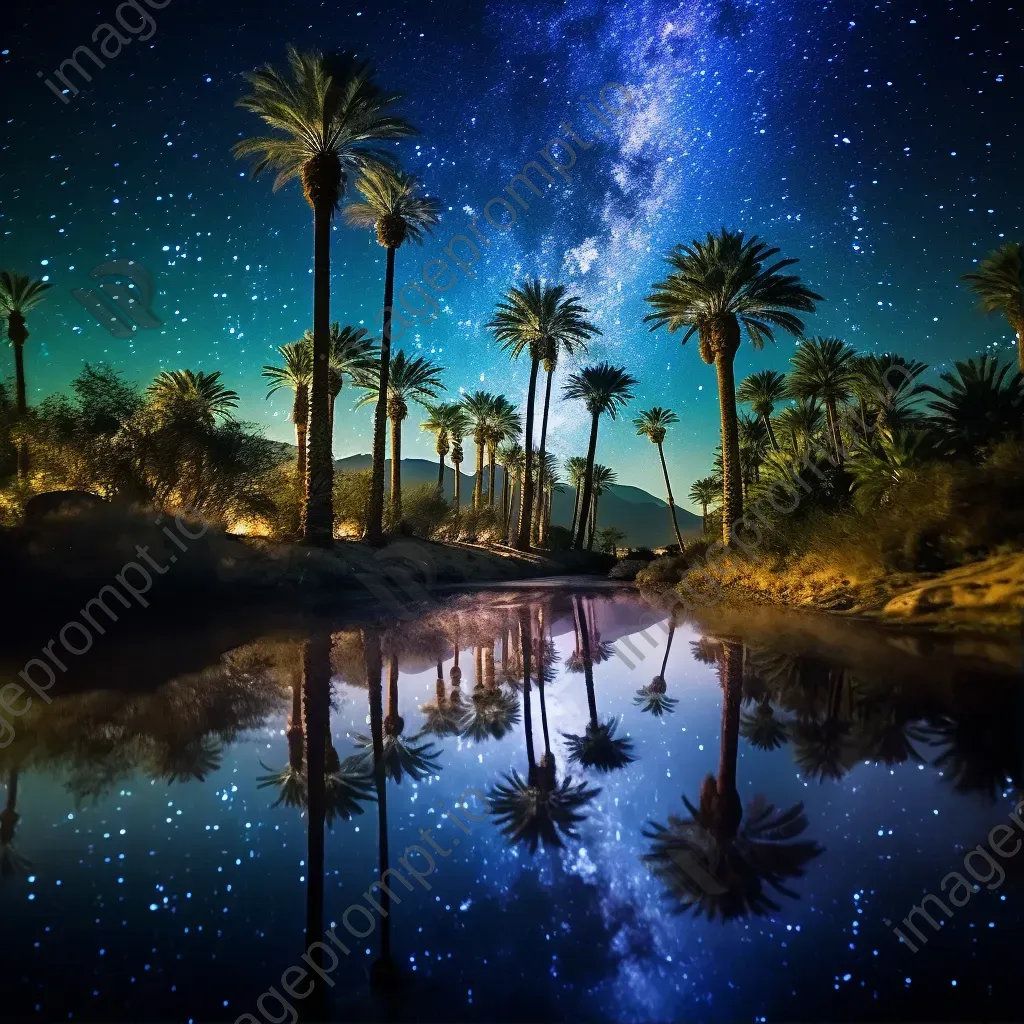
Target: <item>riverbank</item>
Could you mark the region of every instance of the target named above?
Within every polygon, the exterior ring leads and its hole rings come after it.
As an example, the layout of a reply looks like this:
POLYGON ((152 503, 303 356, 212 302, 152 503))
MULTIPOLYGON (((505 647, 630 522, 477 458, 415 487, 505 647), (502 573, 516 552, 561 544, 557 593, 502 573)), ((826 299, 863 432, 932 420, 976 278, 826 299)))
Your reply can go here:
MULTIPOLYGON (((1024 615, 1024 552, 996 555, 943 572, 929 573, 890 572, 870 565, 838 574, 834 566, 809 555, 790 560, 762 558, 756 561, 717 562, 713 570, 696 568, 687 573, 679 587, 680 598, 688 592, 708 595, 708 604, 717 602, 731 608, 762 606, 815 611, 887 624, 945 632, 1006 633, 1020 630, 1024 615)), ((653 589, 671 589, 668 584, 653 589)))

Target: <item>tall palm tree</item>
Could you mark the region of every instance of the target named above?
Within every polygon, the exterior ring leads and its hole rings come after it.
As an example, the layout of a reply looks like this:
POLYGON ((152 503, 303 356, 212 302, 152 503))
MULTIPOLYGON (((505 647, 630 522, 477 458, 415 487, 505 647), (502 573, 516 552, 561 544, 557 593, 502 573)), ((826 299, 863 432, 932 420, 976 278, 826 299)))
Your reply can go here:
POLYGON ((856 373, 853 388, 861 407, 861 415, 865 432, 868 428, 869 414, 875 414, 874 428, 904 429, 914 426, 920 417, 914 403, 923 392, 923 386, 915 383, 927 368, 927 364, 892 353, 872 353, 855 359, 856 373))
POLYGON ((641 413, 633 422, 638 436, 646 437, 657 446, 665 481, 672 524, 678 546, 682 549, 683 543, 678 525, 674 499, 663 449, 663 445, 668 427, 679 422, 677 417, 671 410, 660 407, 655 407, 641 413))
POLYGON ((518 440, 508 440, 497 450, 497 459, 503 470, 502 507, 502 539, 507 542, 509 533, 515 487, 519 480, 525 461, 525 452, 518 440))
POLYGON ((444 495, 444 482, 445 458, 451 450, 453 438, 457 433, 460 437, 466 430, 465 412, 459 403, 429 403, 424 405, 429 417, 421 424, 421 429, 434 434, 436 438, 436 451, 439 458, 437 487, 439 494, 444 495))
POLYGON ((611 468, 595 463, 592 476, 593 482, 593 494, 587 540, 587 546, 588 550, 592 549, 598 521, 598 508, 599 500, 609 488, 617 479, 617 474, 611 468))
POLYGON ((567 459, 563 465, 570 485, 574 488, 574 505, 571 534, 575 536, 579 511, 582 486, 587 467, 587 459, 583 456, 574 456, 567 459))
POLYGON ((511 287, 497 306, 494 317, 488 325, 503 348, 516 360, 525 352, 530 356, 531 368, 527 396, 524 445, 526 459, 519 528, 515 546, 520 550, 529 550, 535 501, 533 464, 534 456, 533 440, 537 381, 541 362, 556 358, 560 349, 575 350, 586 345, 587 341, 600 332, 587 319, 588 311, 580 303, 578 298, 566 296, 565 286, 545 284, 538 278, 529 279, 520 287, 511 287))
MULTIPOLYGON (((333 437, 336 402, 343 388, 345 376, 351 377, 371 364, 375 365, 378 357, 374 341, 365 328, 343 327, 335 320, 330 326, 329 339, 329 376, 328 381, 329 411, 328 421, 333 453, 333 437)), ((312 352, 313 332, 307 329, 304 333, 304 339, 312 352)))
POLYGON ((979 299, 981 310, 986 313, 1002 312, 1017 337, 1018 365, 1020 371, 1024 374, 1024 247, 1019 243, 1007 243, 989 254, 979 265, 978 271, 963 276, 979 299))
POLYGON ((473 507, 479 509, 483 504, 483 472, 485 451, 490 431, 490 423, 498 397, 486 391, 477 391, 463 398, 462 406, 471 428, 476 449, 476 464, 473 497, 473 507))
MULTIPOLYGON (((16 409, 19 417, 23 419, 27 412, 27 396, 23 348, 29 336, 24 316, 40 303, 44 294, 52 285, 17 272, 0 271, 0 314, 7 317, 7 335, 14 352, 16 379, 16 409)), ((23 481, 27 479, 29 466, 27 444, 20 439, 17 450, 18 477, 23 481)))
POLYGON ((493 509, 495 504, 495 474, 498 446, 505 442, 509 442, 519 437, 522 431, 522 420, 517 408, 503 396, 497 396, 494 401, 486 428, 486 443, 488 459, 488 506, 493 509))
POLYGON ((169 416, 179 417, 187 421, 194 421, 205 427, 213 427, 217 416, 228 416, 238 403, 238 393, 225 387, 220 381, 221 375, 219 371, 209 372, 186 370, 162 371, 147 388, 147 393, 154 407, 169 416))
POLYGON ((459 406, 461 414, 457 421, 453 422, 451 429, 451 457, 454 473, 454 494, 453 499, 456 516, 458 516, 461 502, 461 465, 464 460, 463 440, 469 430, 469 422, 463 409, 459 406))
POLYGON ((569 378, 563 392, 565 398, 582 400, 592 418, 590 438, 579 513, 579 523, 574 544, 575 549, 583 549, 586 539, 586 526, 590 513, 593 490, 593 477, 600 417, 605 414, 615 419, 619 409, 624 407, 633 396, 633 390, 638 384, 637 380, 622 367, 614 367, 606 361, 583 369, 569 378))
POLYGON ((722 488, 720 480, 712 475, 696 480, 692 485, 689 492, 689 501, 701 506, 703 521, 703 531, 706 536, 708 530, 708 509, 713 505, 720 503, 722 495, 722 488))
POLYGON ((838 419, 838 406, 848 400, 852 395, 856 378, 856 352, 839 338, 815 338, 802 340, 791 359, 792 370, 789 376, 790 391, 797 398, 819 401, 825 406, 827 424, 837 461, 844 462, 842 442, 838 419))
POLYGON ((774 328, 780 328, 799 337, 805 327, 795 312, 813 312, 821 297, 804 286, 797 277, 780 272, 799 261, 786 258, 766 267, 778 253, 754 236, 746 241, 742 231, 730 232, 723 228, 718 236, 709 233, 704 241, 695 240, 688 246, 678 245, 666 259, 673 270, 665 280, 656 284, 647 299, 656 310, 645 318, 657 327, 666 325, 671 333, 686 327, 683 344, 697 332, 701 359, 716 366, 722 431, 723 469, 722 539, 729 544, 734 523, 742 517, 742 499, 733 360, 740 346, 742 325, 755 349, 762 348, 765 340, 774 341, 774 328))
MULTIPOLYGON (((588 339, 601 334, 598 328, 588 320, 582 319, 590 312, 581 306, 579 310, 580 316, 572 322, 572 332, 557 329, 549 330, 545 340, 545 348, 542 365, 546 375, 545 392, 539 450, 539 460, 543 464, 546 453, 546 443, 553 376, 561 352, 570 355, 588 352, 588 339)), ((541 510, 544 500, 544 490, 542 486, 537 489, 536 506, 534 513, 534 539, 539 543, 546 543, 546 536, 543 536, 538 528, 541 518, 541 510)))
POLYGON ((569 750, 569 760, 602 772, 608 772, 625 767, 636 759, 632 751, 632 741, 627 737, 616 736, 618 721, 615 717, 603 723, 599 721, 598 716, 593 674, 594 659, 592 630, 581 604, 582 599, 574 595, 573 602, 575 625, 580 645, 580 652, 586 687, 589 712, 589 721, 583 735, 563 734, 569 750))
MULTIPOLYGON (((393 300, 395 253, 407 241, 420 244, 439 222, 439 205, 436 199, 419 194, 420 183, 417 177, 392 166, 377 164, 364 169, 356 183, 356 188, 363 197, 362 201, 349 204, 344 211, 345 220, 351 226, 375 229, 378 242, 386 251, 384 310, 380 359, 378 393, 390 394, 388 378, 391 364, 391 309, 393 300)), ((385 438, 387 410, 384 403, 378 403, 374 417, 371 488, 367 514, 366 537, 372 542, 380 541, 383 529, 385 438)))
MULTIPOLYGON (((432 399, 436 399, 440 391, 446 390, 440 379, 443 369, 426 358, 418 356, 409 360, 402 349, 391 358, 390 370, 387 375, 388 387, 386 409, 391 425, 392 438, 391 465, 391 495, 393 523, 397 526, 401 521, 402 509, 401 486, 401 440, 402 424, 408 416, 410 401, 424 406, 432 399)), ((381 378, 375 369, 356 373, 355 383, 366 392, 356 405, 377 403, 381 378)))
POLYGON ((738 402, 749 404, 756 415, 762 419, 770 442, 775 452, 780 449, 770 420, 776 405, 790 396, 785 375, 773 370, 765 370, 750 375, 743 380, 737 388, 736 397, 738 402))
MULTIPOLYGON (((379 88, 369 63, 346 55, 326 57, 317 52, 303 53, 290 45, 287 54, 290 76, 267 65, 246 75, 253 92, 238 101, 238 105, 258 115, 266 124, 282 134, 241 140, 232 148, 236 158, 255 156, 254 177, 269 169, 276 171, 275 191, 294 179, 301 179, 304 197, 313 211, 314 255, 313 307, 314 361, 310 400, 309 455, 303 523, 305 541, 328 546, 333 538, 332 486, 333 468, 329 428, 330 306, 330 228, 350 175, 386 166, 390 156, 378 144, 416 133, 412 126, 389 110, 400 97, 379 88)), ((390 345, 390 297, 384 309, 384 344, 390 345)), ((389 355, 383 355, 382 365, 388 366, 389 355)))
POLYGON ((1021 429, 1021 417, 1024 412, 1024 373, 1012 371, 1011 364, 1003 364, 997 359, 986 354, 976 361, 972 359, 955 363, 955 372, 948 371, 940 375, 946 390, 929 385, 923 386, 922 390, 936 396, 930 403, 932 418, 949 452, 954 455, 972 457, 984 446, 1012 435, 1021 429))
MULTIPOLYGON (((295 426, 297 453, 297 463, 296 482, 301 494, 305 489, 307 454, 307 438, 309 389, 312 377, 312 346, 304 340, 279 346, 278 351, 282 359, 282 366, 264 365, 262 375, 268 382, 267 398, 283 388, 290 388, 293 392, 292 420, 295 426)), ((296 506, 293 530, 297 530, 300 524, 299 502, 296 506)))

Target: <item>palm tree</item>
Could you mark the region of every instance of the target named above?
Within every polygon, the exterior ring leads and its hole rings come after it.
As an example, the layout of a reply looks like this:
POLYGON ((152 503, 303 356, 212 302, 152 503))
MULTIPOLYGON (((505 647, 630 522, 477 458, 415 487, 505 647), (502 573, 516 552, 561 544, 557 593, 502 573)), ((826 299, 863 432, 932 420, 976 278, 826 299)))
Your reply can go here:
POLYGON ((522 419, 517 409, 503 396, 497 396, 494 401, 486 427, 486 442, 488 457, 488 506, 493 509, 495 504, 495 472, 498 446, 505 442, 509 442, 519 437, 522 431, 522 419))
POLYGON ((436 451, 439 457, 437 489, 439 494, 444 495, 444 482, 445 458, 451 450, 454 435, 461 435, 465 430, 465 412, 458 403, 444 403, 432 404, 428 403, 424 405, 429 417, 420 425, 422 430, 435 434, 436 438, 436 451))
MULTIPOLYGON (((386 407, 392 430, 391 483, 392 518, 396 527, 400 524, 402 513, 401 486, 401 438, 402 424, 409 414, 409 402, 425 405, 446 388, 440 379, 443 369, 426 358, 418 356, 409 360, 401 350, 391 358, 390 372, 386 375, 388 391, 386 407)), ((379 406, 378 394, 381 378, 375 369, 356 373, 355 384, 366 392, 356 406, 376 402, 379 406)))
POLYGON ((273 787, 279 790, 279 797, 272 806, 305 807, 307 800, 307 782, 305 766, 305 741, 303 708, 305 663, 300 649, 291 682, 292 703, 286 726, 286 735, 288 750, 288 764, 281 770, 271 769, 260 761, 260 765, 268 774, 257 779, 259 789, 273 787))
POLYGON ((462 407, 473 432, 473 438, 476 448, 476 464, 473 497, 473 508, 480 509, 483 503, 483 478, 484 456, 490 429, 490 421, 494 411, 497 396, 484 391, 478 391, 463 398, 462 407))
POLYGON ((723 228, 718 236, 709 233, 705 241, 694 240, 689 246, 677 246, 666 259, 673 270, 647 298, 656 311, 645 318, 657 327, 666 325, 671 333, 685 327, 684 343, 697 332, 701 359, 716 366, 722 429, 723 471, 722 527, 724 543, 730 543, 733 524, 743 516, 733 361, 741 343, 741 324, 756 350, 762 348, 765 340, 774 341, 774 327, 799 336, 805 327, 794 312, 813 312, 821 297, 804 286, 797 277, 780 272, 799 261, 788 259, 766 266, 779 253, 753 236, 746 242, 742 231, 730 232, 723 228))
POLYGON ((677 544, 682 548, 683 542, 678 525, 673 494, 663 450, 663 443, 669 426, 678 423, 678 418, 671 410, 660 407, 655 407, 641 413, 633 422, 638 436, 646 437, 657 446, 665 481, 672 523, 677 544))
MULTIPOLYGON (((343 388, 345 375, 352 378, 354 374, 363 370, 379 358, 373 339, 364 328, 343 327, 335 320, 330 326, 329 341, 329 377, 328 381, 329 411, 328 421, 333 453, 333 437, 336 402, 343 388)), ((312 352, 313 332, 307 329, 304 333, 304 339, 312 352)))
MULTIPOLYGON (((333 538, 332 488, 333 468, 329 428, 330 308, 330 229, 350 174, 385 166, 390 157, 376 144, 414 134, 412 126, 389 110, 399 97, 379 88, 369 63, 346 55, 326 57, 317 52, 303 53, 290 45, 287 52, 290 77, 267 65, 246 75, 253 91, 238 101, 238 105, 258 115, 265 123, 282 134, 242 140, 232 148, 236 158, 255 156, 254 177, 269 169, 276 171, 275 191, 295 178, 301 179, 304 197, 313 211, 314 253, 313 311, 314 361, 310 400, 309 457, 303 520, 305 541, 328 546, 333 538)), ((390 345, 390 299, 384 309, 384 344, 390 345)))
POLYGON ((868 415, 874 412, 876 429, 885 427, 900 429, 912 426, 920 417, 912 402, 923 392, 923 386, 914 383, 928 367, 925 363, 892 353, 872 354, 857 357, 855 361, 856 371, 853 388, 860 405, 864 432, 868 431, 868 415))
POLYGON ((980 264, 977 272, 965 275, 963 279, 968 282, 980 301, 980 308, 985 313, 1002 312, 1017 337, 1018 363, 1019 370, 1024 374, 1024 247, 1019 243, 1007 243, 989 254, 980 264))
POLYGON ((458 517, 461 501, 461 472, 460 467, 464 459, 463 439, 468 431, 469 427, 468 420, 464 418, 464 411, 463 417, 458 424, 458 431, 453 426, 452 437, 451 459, 454 472, 454 505, 456 517, 458 517))
POLYGON ((238 394, 220 384, 220 371, 209 373, 202 371, 185 370, 165 371, 158 375, 148 387, 147 392, 154 407, 165 414, 189 422, 196 422, 207 428, 213 426, 217 416, 228 416, 238 402, 238 394))
POLYGON ((837 461, 841 464, 844 460, 843 448, 838 419, 838 406, 852 396, 857 374, 856 352, 839 338, 815 338, 802 340, 791 360, 793 368, 789 377, 790 390, 793 396, 801 399, 819 401, 824 405, 827 423, 837 461))
POLYGON ((779 446, 771 424, 771 417, 777 404, 789 397, 789 393, 785 375, 773 370, 765 370, 750 375, 743 380, 737 389, 736 396, 738 402, 751 405, 754 413, 763 420, 766 432, 773 449, 778 452, 779 446))
POLYGON ((720 755, 717 777, 709 774, 701 787, 698 807, 682 797, 690 817, 669 816, 667 826, 651 822, 643 834, 652 841, 651 851, 642 858, 665 886, 680 913, 692 908, 696 914, 725 921, 751 915, 767 915, 781 909, 765 890, 766 885, 786 896, 797 898, 785 882, 803 875, 806 864, 823 851, 814 841, 794 841, 809 825, 801 803, 781 812, 757 795, 744 816, 736 784, 736 774, 742 693, 742 648, 736 642, 724 641, 717 659, 723 692, 720 755))
POLYGON ((574 545, 576 549, 583 549, 586 538, 586 527, 591 508, 594 467, 596 454, 600 416, 607 413, 614 420, 619 409, 624 407, 633 396, 633 390, 638 384, 637 380, 622 367, 614 367, 606 361, 586 368, 570 377, 563 391, 563 396, 568 399, 582 399, 592 418, 590 439, 579 513, 579 522, 574 545))
POLYGON ((574 509, 571 530, 571 534, 575 536, 579 511, 581 492, 583 481, 586 474, 587 460, 585 456, 573 456, 565 460, 564 467, 569 483, 574 489, 574 509))
POLYGON ((442 662, 439 657, 437 664, 437 676, 435 684, 435 695, 433 700, 426 702, 419 707, 426 720, 421 732, 439 737, 459 735, 465 715, 466 709, 461 699, 461 692, 454 679, 450 694, 446 692, 446 688, 442 662))
POLYGON ((592 549, 598 521, 598 506, 600 498, 617 479, 617 475, 614 470, 597 463, 593 468, 593 497, 591 505, 590 521, 587 538, 587 548, 592 549))
POLYGON ((587 341, 599 332, 586 318, 588 313, 576 297, 566 297, 565 287, 546 284, 536 278, 525 281, 522 287, 512 287, 497 305, 494 318, 488 325, 503 348, 516 360, 526 351, 532 361, 527 396, 524 445, 526 459, 520 518, 516 548, 529 551, 535 502, 533 467, 534 450, 533 439, 537 382, 541 361, 556 360, 560 348, 572 351, 585 346, 587 341))
POLYGON ((674 618, 670 622, 663 660, 659 674, 653 678, 651 683, 637 690, 634 699, 634 705, 640 707, 642 711, 657 717, 672 713, 678 704, 678 699, 666 696, 667 686, 665 675, 669 656, 676 626, 674 618))
MULTIPOLYGON (((407 240, 420 244, 439 222, 439 205, 436 199, 419 194, 420 183, 417 177, 392 166, 378 163, 363 170, 355 186, 364 199, 345 207, 345 220, 348 225, 375 229, 378 242, 386 251, 384 313, 379 370, 378 394, 390 394, 388 378, 391 364, 391 321, 393 297, 395 257, 398 248, 407 240)), ((375 410, 371 488, 367 515, 366 538, 376 543, 382 538, 383 522, 386 404, 379 403, 375 410)))
POLYGON ((936 396, 930 403, 932 418, 950 453, 971 458, 983 447, 1019 431, 1024 410, 1024 373, 1012 371, 1011 364, 1001 364, 999 360, 986 354, 977 361, 971 359, 955 363, 956 373, 947 371, 939 376, 946 388, 945 392, 928 384, 921 389, 936 396))
POLYGON ((521 444, 516 440, 507 440, 497 451, 497 459, 503 470, 502 507, 502 538, 507 543, 510 526, 515 487, 525 462, 525 452, 521 444))
POLYGON ((708 530, 708 509, 721 501, 722 493, 721 481, 717 477, 709 476, 696 480, 692 485, 689 492, 689 500, 695 504, 701 506, 703 521, 703 532, 706 536, 708 530))
MULTIPOLYGON (((7 317, 7 335, 14 352, 16 379, 16 408, 19 418, 24 418, 27 413, 27 398, 23 348, 29 336, 24 316, 38 305, 44 294, 52 285, 17 272, 0 271, 0 314, 7 317)), ((29 466, 27 443, 19 439, 17 451, 18 477, 23 481, 27 479, 29 466)))
POLYGON ((581 598, 573 596, 575 625, 579 639, 581 656, 586 686, 590 719, 583 736, 563 733, 569 750, 569 759, 585 767, 591 767, 602 772, 607 772, 625 767, 636 759, 632 752, 632 741, 626 737, 616 737, 618 721, 613 718, 602 724, 598 718, 593 672, 592 630, 581 607, 581 598))
POLYGON ((790 434, 793 447, 794 457, 800 454, 809 455, 813 443, 825 424, 825 415, 816 401, 812 399, 798 399, 793 406, 784 409, 777 419, 779 426, 790 434), (798 445, 798 438, 802 438, 802 446, 798 445))
MULTIPOLYGON (((297 453, 297 465, 296 480, 300 493, 304 492, 306 475, 308 410, 309 391, 312 375, 312 347, 304 341, 279 346, 278 351, 282 358, 282 366, 264 365, 262 375, 268 382, 268 398, 283 387, 293 390, 292 420, 295 426, 297 453)), ((299 524, 299 502, 295 510, 295 518, 291 528, 297 531, 299 524)))

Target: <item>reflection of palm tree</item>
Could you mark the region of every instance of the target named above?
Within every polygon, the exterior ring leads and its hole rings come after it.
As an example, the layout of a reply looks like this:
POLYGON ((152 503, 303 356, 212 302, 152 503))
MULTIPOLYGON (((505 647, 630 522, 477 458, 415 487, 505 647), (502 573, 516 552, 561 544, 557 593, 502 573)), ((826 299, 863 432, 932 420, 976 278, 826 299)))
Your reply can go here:
MULTIPOLYGON (((386 781, 389 771, 386 759, 382 682, 382 662, 380 634, 375 628, 364 631, 366 673, 368 681, 371 735, 369 739, 378 809, 379 878, 383 882, 389 863, 387 820, 386 781)), ((379 889, 381 934, 380 955, 371 968, 371 984, 377 987, 388 988, 398 980, 398 967, 391 955, 390 940, 390 919, 391 901, 388 888, 383 884, 379 889)))
POLYGON ((789 741, 789 726, 787 722, 776 718, 767 693, 761 700, 754 713, 744 712, 741 717, 740 735, 756 748, 766 751, 775 750, 789 741))
POLYGON ((794 841, 808 826, 802 803, 780 812, 758 795, 751 803, 744 818, 736 783, 743 663, 741 647, 731 641, 721 642, 720 676, 723 688, 722 730, 718 776, 709 775, 702 784, 698 808, 683 797, 689 818, 670 815, 667 826, 651 822, 643 834, 652 841, 651 851, 643 858, 676 901, 679 913, 692 908, 696 914, 726 920, 751 915, 764 915, 781 909, 765 891, 766 885, 782 895, 797 898, 785 881, 802 876, 807 863, 822 851, 814 841, 794 841))
MULTIPOLYGON (((827 778, 840 780, 853 764, 855 755, 851 744, 849 719, 839 717, 843 692, 846 687, 847 675, 844 670, 831 667, 809 658, 801 667, 801 681, 809 680, 819 683, 827 680, 827 703, 824 716, 798 717, 792 728, 796 763, 805 775, 823 781, 827 778)), ((821 685, 815 685, 815 694, 820 693, 821 685)))
POLYGON ((658 717, 672 713, 678 704, 678 699, 666 696, 667 684, 665 678, 667 664, 676 626, 672 620, 670 627, 660 673, 652 679, 651 683, 637 690, 633 703, 643 711, 658 717))
POLYGON ((203 782, 208 774, 220 768, 223 751, 223 745, 212 736, 202 736, 182 742, 175 740, 159 743, 152 764, 152 770, 156 777, 169 783, 184 782, 191 780, 203 782))
POLYGON ((303 695, 302 674, 303 663, 301 653, 296 660, 291 679, 292 704, 287 723, 286 734, 288 749, 288 764, 280 770, 271 769, 260 760, 260 764, 268 774, 257 779, 259 789, 274 787, 280 789, 279 797, 272 806, 304 807, 307 799, 305 767, 305 739, 303 729, 303 716, 302 699, 303 695))
POLYGON ((626 737, 615 736, 618 723, 615 717, 602 724, 598 719, 593 674, 593 662, 591 644, 591 627, 581 607, 580 599, 573 597, 574 606, 581 643, 583 668, 586 684, 590 720, 583 736, 564 734, 569 750, 569 759, 585 767, 591 767, 603 772, 622 768, 635 760, 632 751, 632 741, 626 737))
POLYGON ((460 727, 461 735, 480 743, 488 738, 501 739, 519 724, 519 707, 515 694, 499 687, 496 682, 493 646, 487 646, 476 650, 477 672, 477 681, 460 727))
POLYGON ((533 741, 531 699, 531 669, 532 643, 529 609, 520 608, 519 619, 524 677, 523 696, 523 713, 528 769, 525 780, 513 769, 488 794, 489 809, 510 844, 523 843, 534 853, 540 843, 546 847, 557 848, 564 846, 564 837, 576 838, 576 826, 586 818, 582 811, 600 792, 583 781, 574 783, 568 775, 559 785, 556 776, 556 766, 547 744, 540 764, 536 763, 533 741))
POLYGON ((6 804, 0 815, 0 878, 6 878, 26 872, 32 863, 17 851, 13 844, 16 827, 20 817, 16 810, 19 778, 19 769, 12 769, 8 775, 6 804))
MULTIPOLYGON (((387 713, 383 721, 383 761, 387 774, 398 784, 405 775, 415 781, 440 771, 441 767, 436 758, 443 752, 429 741, 418 742, 423 735, 423 730, 408 738, 403 737, 404 719, 398 714, 399 688, 399 663, 396 654, 389 657, 389 679, 387 713)), ((362 748, 364 762, 373 754, 372 736, 356 735, 356 746, 362 748)))
POLYGON ((1020 789, 1022 784, 1021 757, 1014 716, 967 712, 952 718, 944 717, 929 724, 923 732, 931 744, 946 747, 933 761, 957 792, 982 794, 993 804, 1011 785, 1020 789))
POLYGON ((457 686, 453 685, 450 696, 446 693, 442 662, 438 660, 434 699, 423 704, 420 708, 426 719, 422 732, 441 737, 458 735, 461 727, 461 723, 466 710, 461 700, 461 694, 457 686))

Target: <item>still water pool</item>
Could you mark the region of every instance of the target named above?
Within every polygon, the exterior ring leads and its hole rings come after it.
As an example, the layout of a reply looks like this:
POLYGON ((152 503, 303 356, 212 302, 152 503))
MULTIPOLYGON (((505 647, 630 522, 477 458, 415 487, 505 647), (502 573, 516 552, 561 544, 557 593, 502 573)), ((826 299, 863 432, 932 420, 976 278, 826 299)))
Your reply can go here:
MULTIPOLYGON (((0 757, 7 802, 2 814, 4 1019, 134 1021, 331 1020, 774 1020, 1017 1019, 1024 855, 997 830, 1004 857, 992 852, 990 833, 1001 824, 1021 836, 1013 815, 1024 784, 1024 703, 1014 654, 839 627, 749 621, 699 624, 675 618, 631 592, 492 591, 453 598, 406 622, 292 626, 223 652, 199 672, 140 681, 107 670, 46 706, 37 701, 0 757), (920 913, 900 924, 925 895, 936 929, 920 913)), ((195 636, 162 636, 159 644, 188 645, 195 636)))

